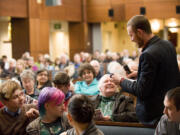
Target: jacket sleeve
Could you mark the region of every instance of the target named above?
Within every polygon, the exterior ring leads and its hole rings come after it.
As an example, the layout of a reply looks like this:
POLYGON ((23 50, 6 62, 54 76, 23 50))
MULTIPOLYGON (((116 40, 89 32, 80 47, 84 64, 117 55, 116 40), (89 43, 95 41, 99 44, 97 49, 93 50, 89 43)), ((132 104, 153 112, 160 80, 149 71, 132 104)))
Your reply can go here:
POLYGON ((147 53, 143 53, 140 57, 140 61, 138 73, 138 80, 136 81, 126 80, 128 79, 123 80, 120 85, 124 91, 125 91, 134 95, 143 100, 144 99, 145 99, 149 96, 152 91, 152 89, 156 76, 157 67, 157 63, 155 59, 151 55, 147 53))
POLYGON ((40 131, 38 130, 39 126, 40 126, 38 121, 40 120, 36 120, 40 118, 38 118, 32 122, 26 127, 26 131, 27 135, 40 135, 40 131))
POLYGON ((132 99, 131 99, 127 97, 124 96, 120 98, 119 103, 115 103, 114 110, 112 115, 112 119, 113 121, 124 122, 137 122, 138 120, 136 116, 135 110, 132 99))

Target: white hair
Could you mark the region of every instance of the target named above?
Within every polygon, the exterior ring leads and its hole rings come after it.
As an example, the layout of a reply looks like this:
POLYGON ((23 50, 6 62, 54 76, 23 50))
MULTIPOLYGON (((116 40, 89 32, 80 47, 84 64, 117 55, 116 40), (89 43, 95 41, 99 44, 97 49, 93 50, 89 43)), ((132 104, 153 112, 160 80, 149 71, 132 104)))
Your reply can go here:
POLYGON ((109 73, 118 74, 125 77, 126 75, 126 73, 124 69, 118 62, 114 61, 113 61, 109 63, 107 69, 109 73))

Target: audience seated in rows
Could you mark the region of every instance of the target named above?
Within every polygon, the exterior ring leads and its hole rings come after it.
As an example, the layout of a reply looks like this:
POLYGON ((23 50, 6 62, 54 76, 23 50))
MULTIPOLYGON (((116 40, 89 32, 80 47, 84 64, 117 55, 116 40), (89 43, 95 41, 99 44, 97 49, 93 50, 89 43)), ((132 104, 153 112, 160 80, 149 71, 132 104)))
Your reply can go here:
POLYGON ((4 107, 0 109, 0 134, 3 135, 24 135, 26 134, 26 130, 25 130, 27 125, 38 116, 38 111, 34 108, 36 108, 36 106, 32 104, 33 105, 25 105, 24 102, 24 93, 21 88, 19 84, 16 81, 8 80, 2 84, 0 88, 0 98, 1 102, 5 105, 4 107))
POLYGON ((118 86, 115 84, 110 76, 110 74, 106 74, 101 78, 99 82, 99 86, 100 94, 95 97, 93 97, 94 103, 95 108, 98 109, 96 113, 95 118, 97 120, 110 121, 129 122, 136 122, 138 121, 136 117, 135 109, 133 104, 133 100, 129 97, 123 95, 122 96, 118 90, 118 86), (100 108, 100 110, 102 114, 100 114, 99 110, 100 108))
POLYGON ((52 84, 49 78, 50 77, 49 72, 47 69, 41 69, 37 71, 36 75, 37 85, 37 89, 41 90, 45 87, 51 87, 52 85, 52 84))
POLYGON ((167 92, 164 101, 164 106, 165 106, 164 110, 164 114, 161 118, 156 129, 155 134, 156 135, 180 135, 180 87, 176 87, 167 92))
POLYGON ((96 78, 95 79, 96 75, 94 68, 88 63, 85 63, 83 64, 79 67, 79 75, 82 79, 84 81, 80 81, 76 82, 75 87, 75 92, 76 94, 80 94, 89 95, 90 96, 99 94, 98 86, 98 82, 96 78))
POLYGON ((68 106, 68 113, 67 117, 70 124, 73 128, 69 130, 68 130, 64 133, 60 134, 63 135, 104 135, 103 132, 96 128, 94 121, 93 123, 94 108, 92 103, 88 97, 84 95, 76 94, 78 95, 75 95, 71 98, 69 103, 68 106))
POLYGON ((64 99, 65 97, 63 92, 56 88, 52 87, 44 87, 40 93, 38 100, 38 105, 40 116, 29 124, 26 129, 27 133, 27 134, 32 135, 54 135, 56 134, 57 135, 67 130, 69 127, 66 117, 64 115, 63 116, 65 107, 64 106, 64 99))
POLYGON ((65 109, 66 110, 67 110, 67 106, 70 98, 72 97, 74 93, 73 90, 70 89, 71 84, 70 83, 70 78, 67 74, 66 72, 60 71, 56 73, 54 78, 53 81, 54 86, 59 89, 64 93, 65 97, 64 101, 65 109))
POLYGON ((35 76, 33 72, 31 71, 33 70, 28 69, 26 70, 25 70, 21 73, 20 77, 21 77, 22 84, 24 89, 24 93, 37 100, 39 95, 39 91, 36 87, 35 89, 35 76))

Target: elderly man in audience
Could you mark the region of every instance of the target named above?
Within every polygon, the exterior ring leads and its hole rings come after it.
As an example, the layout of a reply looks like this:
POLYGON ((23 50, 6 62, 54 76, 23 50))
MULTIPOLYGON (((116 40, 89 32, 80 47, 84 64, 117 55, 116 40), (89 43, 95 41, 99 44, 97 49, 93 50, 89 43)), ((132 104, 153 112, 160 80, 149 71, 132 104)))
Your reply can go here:
POLYGON ((68 120, 69 122, 74 128, 71 129, 66 132, 65 132, 60 135, 104 135, 95 125, 93 121, 94 109, 93 105, 91 101, 87 96, 78 94, 76 95, 75 95, 71 98, 69 103, 68 106, 68 120))
POLYGON ((96 60, 92 60, 90 63, 93 67, 95 69, 96 75, 96 79, 99 80, 103 75, 103 71, 101 70, 103 70, 100 65, 100 63, 96 60))
POLYGON ((65 110, 67 109, 67 105, 69 101, 69 100, 72 96, 73 95, 73 91, 69 89, 72 88, 69 86, 71 86, 70 82, 70 78, 67 74, 66 72, 60 71, 56 73, 53 81, 55 87, 59 89, 64 93, 65 97, 64 101, 65 109, 65 110))
POLYGON ((37 100, 39 95, 39 90, 35 88, 35 76, 33 72, 31 71, 33 70, 27 69, 29 70, 24 70, 20 75, 21 79, 25 94, 28 95, 33 98, 37 100))
POLYGON ((96 75, 94 68, 88 63, 86 63, 82 64, 79 68, 79 75, 83 80, 84 81, 80 81, 76 82, 75 87, 75 93, 80 94, 88 95, 90 96, 99 94, 98 86, 98 82, 96 78, 95 79, 96 75))
POLYGON ((0 99, 3 103, 5 105, 0 111, 0 134, 3 135, 25 135, 26 133, 26 126, 34 119, 39 115, 38 111, 35 108, 37 107, 34 105, 25 105, 24 102, 24 93, 21 88, 19 84, 16 81, 8 80, 2 84, 0 88, 0 99))
POLYGON ((167 92, 164 101, 164 106, 165 106, 164 110, 164 114, 159 122, 155 132, 155 135, 180 135, 180 87, 176 87, 167 92))
POLYGON ((64 99, 65 97, 63 92, 56 88, 52 87, 44 87, 40 93, 38 100, 38 105, 40 116, 32 122, 27 126, 26 130, 29 135, 58 135, 63 132, 66 131, 69 126, 67 121, 63 114, 64 112, 64 99))
POLYGON ((110 74, 106 74, 100 79, 99 84, 100 95, 97 96, 92 98, 94 101, 96 110, 95 117, 96 120, 113 121, 134 122, 138 121, 137 120, 135 110, 133 103, 133 100, 129 97, 122 95, 118 92, 118 88, 116 84, 113 81, 110 74))

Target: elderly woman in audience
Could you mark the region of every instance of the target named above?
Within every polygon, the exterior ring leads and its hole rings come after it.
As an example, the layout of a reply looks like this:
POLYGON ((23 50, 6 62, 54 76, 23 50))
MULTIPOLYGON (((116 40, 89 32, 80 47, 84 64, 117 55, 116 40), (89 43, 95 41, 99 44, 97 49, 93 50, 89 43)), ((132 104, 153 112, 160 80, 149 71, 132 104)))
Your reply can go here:
POLYGON ((71 98, 69 103, 68 106, 68 120, 71 126, 75 127, 71 129, 66 132, 61 134, 62 135, 103 135, 103 133, 98 129, 96 127, 93 121, 94 109, 93 105, 89 98, 87 96, 83 95, 82 95, 76 94, 78 95, 75 95, 71 98))
POLYGON ((34 108, 36 108, 36 106, 32 104, 30 105, 25 105, 24 102, 24 92, 23 92, 21 87, 20 86, 16 81, 8 80, 1 85, 0 90, 0 99, 3 103, 5 106, 0 111, 0 134, 3 135, 26 135, 26 126, 34 119, 39 115, 38 111, 34 108))
POLYGON ((67 130, 69 127, 68 122, 65 116, 63 115, 64 111, 64 99, 65 97, 63 92, 56 88, 52 87, 44 87, 40 93, 38 100, 38 105, 40 116, 32 122, 27 126, 26 130, 29 135, 58 135, 63 132, 67 130))
POLYGON ((83 80, 84 81, 80 81, 76 82, 75 87, 75 93, 79 94, 90 95, 95 95, 99 94, 98 86, 98 82, 95 77, 96 77, 96 74, 94 69, 89 63, 86 63, 82 64, 79 68, 79 75, 83 80))
POLYGON ((37 85, 37 89, 41 90, 45 87, 51 87, 52 85, 52 84, 49 78, 49 73, 47 69, 41 69, 37 71, 36 75, 37 85))
POLYGON ((133 100, 129 97, 122 95, 116 90, 118 90, 117 86, 112 80, 110 75, 108 74, 106 74, 100 79, 99 84, 100 95, 93 97, 96 110, 95 115, 95 119, 98 120, 110 121, 129 122, 136 122, 137 120, 135 112, 135 109, 133 104, 133 100))
POLYGON ((33 72, 31 71, 33 70, 27 69, 29 70, 24 70, 21 74, 21 76, 20 74, 21 79, 25 94, 26 94, 35 99, 38 99, 39 94, 39 90, 35 88, 35 76, 33 72))
POLYGON ((53 81, 54 86, 62 91, 65 95, 64 103, 65 107, 65 110, 67 110, 67 105, 69 101, 69 100, 72 96, 73 95, 73 91, 69 89, 71 88, 70 78, 66 72, 60 71, 56 73, 54 78, 53 81))

